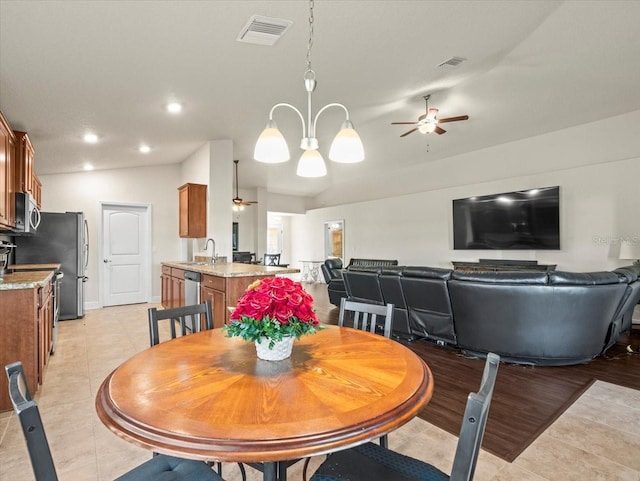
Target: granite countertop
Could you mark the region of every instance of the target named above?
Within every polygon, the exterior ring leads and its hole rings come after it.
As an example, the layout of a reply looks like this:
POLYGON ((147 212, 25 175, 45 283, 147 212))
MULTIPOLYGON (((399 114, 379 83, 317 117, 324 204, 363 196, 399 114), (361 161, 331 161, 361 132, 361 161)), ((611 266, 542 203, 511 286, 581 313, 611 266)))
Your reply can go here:
POLYGON ((50 282, 52 277, 54 274, 54 269, 48 270, 30 270, 11 273, 0 276, 0 290, 6 290, 29 289, 46 286, 50 282))
POLYGON ((289 268, 239 263, 226 263, 210 264, 197 262, 183 261, 170 261, 161 263, 162 265, 219 277, 239 277, 262 276, 269 276, 281 274, 298 273, 301 271, 296 268, 289 268))
POLYGON ((57 263, 49 263, 47 264, 18 264, 10 265, 9 268, 14 270, 27 271, 50 270, 58 270, 61 268, 61 264, 57 263))

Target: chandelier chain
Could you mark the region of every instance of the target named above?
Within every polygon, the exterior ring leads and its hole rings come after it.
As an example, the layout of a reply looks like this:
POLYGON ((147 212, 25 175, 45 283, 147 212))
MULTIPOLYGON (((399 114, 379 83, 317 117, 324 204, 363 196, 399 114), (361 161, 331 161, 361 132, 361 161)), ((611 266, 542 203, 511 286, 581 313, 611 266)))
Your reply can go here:
POLYGON ((314 23, 314 17, 313 12, 314 4, 314 0, 310 0, 309 24, 309 37, 307 55, 307 70, 311 70, 311 50, 313 45, 314 23))

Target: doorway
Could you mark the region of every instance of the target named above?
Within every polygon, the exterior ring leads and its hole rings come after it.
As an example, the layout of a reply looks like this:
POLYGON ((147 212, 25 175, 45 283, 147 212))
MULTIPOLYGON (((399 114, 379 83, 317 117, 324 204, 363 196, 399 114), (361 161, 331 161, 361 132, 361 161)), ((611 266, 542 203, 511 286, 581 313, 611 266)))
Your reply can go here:
POLYGON ((339 220, 335 221, 324 222, 324 246, 325 258, 332 258, 330 257, 344 259, 344 220, 339 220))
POLYGON ((133 204, 101 203, 101 230, 100 259, 102 259, 100 273, 100 284, 102 288, 102 294, 103 306, 110 306, 148 302, 151 290, 150 261, 151 244, 150 221, 151 207, 147 205, 133 204))

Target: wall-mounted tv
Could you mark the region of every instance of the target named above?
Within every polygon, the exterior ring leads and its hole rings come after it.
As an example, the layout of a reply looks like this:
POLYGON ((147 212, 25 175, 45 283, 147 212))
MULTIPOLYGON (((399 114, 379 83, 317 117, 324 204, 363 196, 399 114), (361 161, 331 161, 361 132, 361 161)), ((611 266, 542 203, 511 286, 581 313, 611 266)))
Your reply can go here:
POLYGON ((559 187, 555 186, 453 200, 453 229, 454 249, 541 250, 560 250, 559 213, 559 187))

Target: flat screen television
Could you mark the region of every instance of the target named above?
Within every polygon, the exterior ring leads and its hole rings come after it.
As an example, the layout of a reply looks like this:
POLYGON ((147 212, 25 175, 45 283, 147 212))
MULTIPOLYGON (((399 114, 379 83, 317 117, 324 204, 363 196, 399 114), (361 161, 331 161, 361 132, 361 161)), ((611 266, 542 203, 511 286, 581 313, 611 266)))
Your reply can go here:
POLYGON ((453 229, 454 249, 539 250, 560 250, 559 213, 559 187, 556 186, 453 200, 453 229))

